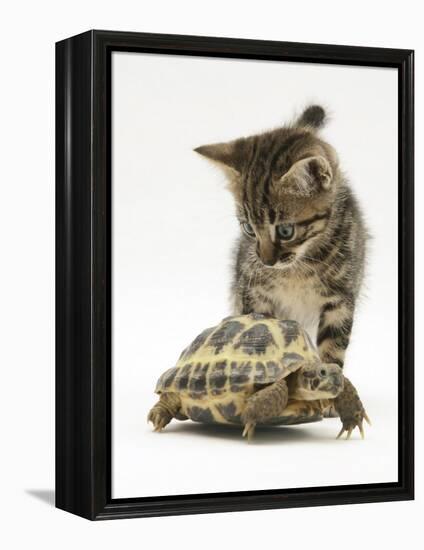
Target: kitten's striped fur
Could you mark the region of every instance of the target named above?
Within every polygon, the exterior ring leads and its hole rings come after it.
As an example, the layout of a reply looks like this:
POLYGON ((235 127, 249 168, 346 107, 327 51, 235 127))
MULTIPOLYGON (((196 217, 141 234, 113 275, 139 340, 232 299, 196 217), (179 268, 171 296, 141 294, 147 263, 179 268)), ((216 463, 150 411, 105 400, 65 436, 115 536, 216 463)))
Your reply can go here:
POLYGON ((318 130, 324 123, 325 113, 320 106, 310 106, 295 123, 272 131, 226 143, 215 144, 198 147, 196 151, 224 167, 229 179, 229 187, 235 198, 238 219, 243 226, 254 230, 254 236, 247 235, 242 231, 237 247, 232 290, 235 314, 257 313, 269 313, 281 319, 295 319, 315 336, 321 358, 325 362, 333 362, 343 366, 345 353, 351 333, 355 304, 363 277, 367 233, 357 201, 339 167, 337 156, 333 148, 319 137, 318 130), (282 240, 277 233, 280 224, 293 224, 295 233, 291 241, 282 240))

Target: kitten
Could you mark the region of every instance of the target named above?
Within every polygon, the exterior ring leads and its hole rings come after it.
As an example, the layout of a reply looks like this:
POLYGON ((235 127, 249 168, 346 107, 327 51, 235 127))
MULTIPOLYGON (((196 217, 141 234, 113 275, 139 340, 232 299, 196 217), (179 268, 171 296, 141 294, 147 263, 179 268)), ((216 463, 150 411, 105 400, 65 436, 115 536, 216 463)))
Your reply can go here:
POLYGON ((228 142, 202 146, 194 150, 223 167, 228 176, 229 188, 235 199, 237 215, 241 228, 241 235, 237 245, 232 291, 235 315, 253 312, 269 314, 282 319, 294 319, 301 323, 316 340, 321 359, 328 363, 338 363, 342 368, 351 333, 355 304, 363 277, 367 234, 359 206, 340 168, 335 150, 318 136, 318 130, 324 125, 326 114, 322 107, 314 105, 307 108, 294 123, 272 131, 228 142))

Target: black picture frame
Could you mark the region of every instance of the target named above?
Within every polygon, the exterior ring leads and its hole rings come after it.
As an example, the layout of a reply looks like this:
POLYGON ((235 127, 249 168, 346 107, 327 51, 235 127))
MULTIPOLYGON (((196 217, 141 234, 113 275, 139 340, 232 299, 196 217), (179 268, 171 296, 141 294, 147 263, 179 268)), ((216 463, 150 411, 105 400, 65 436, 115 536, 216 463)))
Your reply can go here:
POLYGON ((93 30, 56 43, 56 422, 56 507, 92 520, 149 516, 250 510, 403 500, 413 499, 414 491, 414 394, 413 389, 414 335, 414 237, 413 180, 414 174, 413 51, 408 50, 204 37, 100 31, 93 30), (270 60, 396 68, 398 72, 399 188, 399 467, 398 482, 360 485, 268 490, 121 499, 111 499, 111 128, 110 109, 111 53, 115 51, 126 51, 181 55, 270 60))

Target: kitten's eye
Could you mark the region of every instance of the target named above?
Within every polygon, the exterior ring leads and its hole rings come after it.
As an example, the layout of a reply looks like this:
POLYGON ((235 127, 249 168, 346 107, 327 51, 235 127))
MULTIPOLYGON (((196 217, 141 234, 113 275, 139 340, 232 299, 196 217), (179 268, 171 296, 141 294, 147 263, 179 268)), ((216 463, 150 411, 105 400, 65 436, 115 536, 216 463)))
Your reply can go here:
POLYGON ((280 224, 276 226, 276 232, 279 238, 283 240, 291 240, 294 235, 294 225, 292 224, 280 224))
POLYGON ((251 224, 247 222, 245 222, 241 224, 244 231, 247 235, 251 237, 255 237, 255 232, 251 224))

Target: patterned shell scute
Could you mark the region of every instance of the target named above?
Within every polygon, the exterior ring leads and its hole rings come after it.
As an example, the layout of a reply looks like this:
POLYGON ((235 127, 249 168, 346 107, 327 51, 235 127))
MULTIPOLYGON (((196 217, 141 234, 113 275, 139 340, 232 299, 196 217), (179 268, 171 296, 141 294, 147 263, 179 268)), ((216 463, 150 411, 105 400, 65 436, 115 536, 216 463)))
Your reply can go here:
POLYGON ((159 379, 156 388, 156 392, 172 391, 187 394, 193 399, 220 396, 227 392, 238 393, 258 385, 266 385, 295 371, 302 359, 318 359, 318 353, 306 333, 296 321, 283 321, 257 313, 248 315, 228 317, 215 327, 204 330, 182 353, 175 367, 165 371, 159 379))

